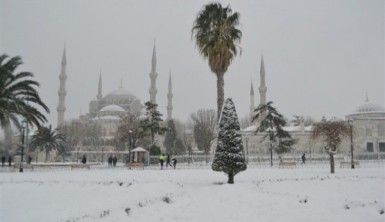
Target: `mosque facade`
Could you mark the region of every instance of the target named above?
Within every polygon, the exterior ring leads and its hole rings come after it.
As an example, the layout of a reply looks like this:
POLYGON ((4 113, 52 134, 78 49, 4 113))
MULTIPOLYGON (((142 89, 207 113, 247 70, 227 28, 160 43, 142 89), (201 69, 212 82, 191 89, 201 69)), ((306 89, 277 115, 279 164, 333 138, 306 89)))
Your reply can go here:
MULTIPOLYGON (((365 101, 350 113, 345 116, 345 120, 351 124, 353 129, 352 142, 354 150, 357 154, 372 154, 383 155, 385 158, 385 109, 381 105, 370 102, 367 95, 365 101)), ((293 152, 316 154, 325 152, 325 144, 321 139, 315 140, 311 140, 312 125, 305 126, 303 119, 298 125, 288 125, 283 128, 291 134, 291 136, 297 141, 293 148, 293 152)), ((264 134, 260 133, 256 134, 257 122, 252 122, 251 125, 241 130, 246 154, 255 155, 263 155, 269 153, 269 146, 268 142, 262 142, 264 134)), ((260 104, 265 104, 267 88, 265 81, 265 65, 262 57, 261 61, 260 76, 260 85, 259 89, 260 97, 260 104)), ((339 148, 339 152, 346 154, 350 152, 351 142, 351 137, 347 138, 344 138, 339 148)), ((253 84, 251 84, 250 95, 250 119, 254 114, 255 105, 253 84)))

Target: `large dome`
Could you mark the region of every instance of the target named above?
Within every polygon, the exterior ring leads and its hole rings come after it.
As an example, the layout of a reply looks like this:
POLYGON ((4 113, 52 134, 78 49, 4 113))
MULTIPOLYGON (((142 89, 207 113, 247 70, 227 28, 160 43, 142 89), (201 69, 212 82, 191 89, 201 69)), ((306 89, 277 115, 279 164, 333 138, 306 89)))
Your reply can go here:
POLYGON ((121 107, 117 105, 109 105, 104 107, 99 111, 102 112, 125 112, 125 110, 121 107))
POLYGON ((107 96, 133 96, 130 92, 122 88, 121 88, 117 90, 115 90, 107 94, 107 96))
POLYGON ((376 113, 385 112, 385 110, 381 105, 377 104, 371 103, 368 101, 367 101, 363 104, 362 104, 356 108, 355 113, 376 113))
POLYGON ((103 99, 106 103, 107 104, 129 104, 134 101, 138 100, 138 98, 127 90, 123 89, 125 88, 120 87, 120 88, 111 92, 106 95, 103 99))

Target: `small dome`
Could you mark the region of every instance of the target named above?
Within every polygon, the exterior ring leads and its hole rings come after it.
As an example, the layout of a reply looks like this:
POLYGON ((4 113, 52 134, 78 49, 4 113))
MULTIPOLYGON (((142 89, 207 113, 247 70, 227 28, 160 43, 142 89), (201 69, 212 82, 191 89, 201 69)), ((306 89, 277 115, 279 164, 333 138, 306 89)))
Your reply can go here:
POLYGON ((377 112, 375 113, 381 112, 385 112, 385 110, 382 106, 377 104, 371 103, 367 101, 359 106, 357 108, 355 111, 357 113, 368 113, 377 112))
POLYGON ((117 90, 115 90, 113 91, 108 94, 108 95, 112 96, 116 95, 114 96, 119 96, 132 95, 130 92, 122 88, 121 88, 117 90))
POLYGON ((125 110, 121 107, 117 105, 109 105, 104 107, 99 111, 102 112, 125 112, 125 110))

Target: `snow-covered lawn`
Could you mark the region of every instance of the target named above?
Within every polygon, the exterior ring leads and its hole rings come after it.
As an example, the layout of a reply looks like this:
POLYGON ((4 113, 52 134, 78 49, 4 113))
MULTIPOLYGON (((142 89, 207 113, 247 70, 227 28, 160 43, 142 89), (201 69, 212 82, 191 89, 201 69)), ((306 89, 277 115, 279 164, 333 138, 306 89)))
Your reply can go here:
POLYGON ((0 173, 0 221, 8 222, 39 221, 77 221, 81 222, 90 221, 199 221, 293 221, 297 222, 320 221, 324 222, 385 221, 384 207, 385 183, 385 175, 384 168, 376 168, 342 169, 336 168, 336 175, 330 175, 327 168, 276 169, 264 168, 250 168, 236 176, 234 185, 226 184, 226 176, 208 169, 156 170, 131 171, 126 169, 102 169, 63 171, 12 173, 0 173))

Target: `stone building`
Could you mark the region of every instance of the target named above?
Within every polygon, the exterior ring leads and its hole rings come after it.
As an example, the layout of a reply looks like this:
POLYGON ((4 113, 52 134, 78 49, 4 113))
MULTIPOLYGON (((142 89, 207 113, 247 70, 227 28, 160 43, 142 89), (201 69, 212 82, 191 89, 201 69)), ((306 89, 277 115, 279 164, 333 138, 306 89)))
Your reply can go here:
MULTIPOLYGON (((353 135, 353 141, 354 151, 359 154, 385 154, 385 109, 380 105, 369 102, 367 96, 365 102, 357 107, 351 114, 346 115, 345 120, 352 124, 354 134, 353 135)), ((290 125, 283 128, 288 131, 297 142, 294 146, 293 153, 299 153, 305 152, 311 154, 324 153, 325 144, 320 139, 316 140, 311 140, 312 126, 313 125, 305 126, 303 121, 297 126, 290 125)), ((267 141, 261 142, 263 139, 263 133, 255 134, 257 127, 258 121, 241 130, 246 154, 255 155, 263 155, 269 153, 269 145, 267 141)), ((261 62, 260 78, 261 80, 259 89, 260 95, 260 104, 266 103, 266 94, 267 88, 265 82, 265 68, 263 59, 262 57, 261 62)), ((346 154, 350 152, 350 137, 348 138, 344 138, 339 148, 339 152, 346 154)), ((254 115, 252 107, 254 106, 254 94, 253 87, 251 84, 250 97, 250 116, 254 115)))

